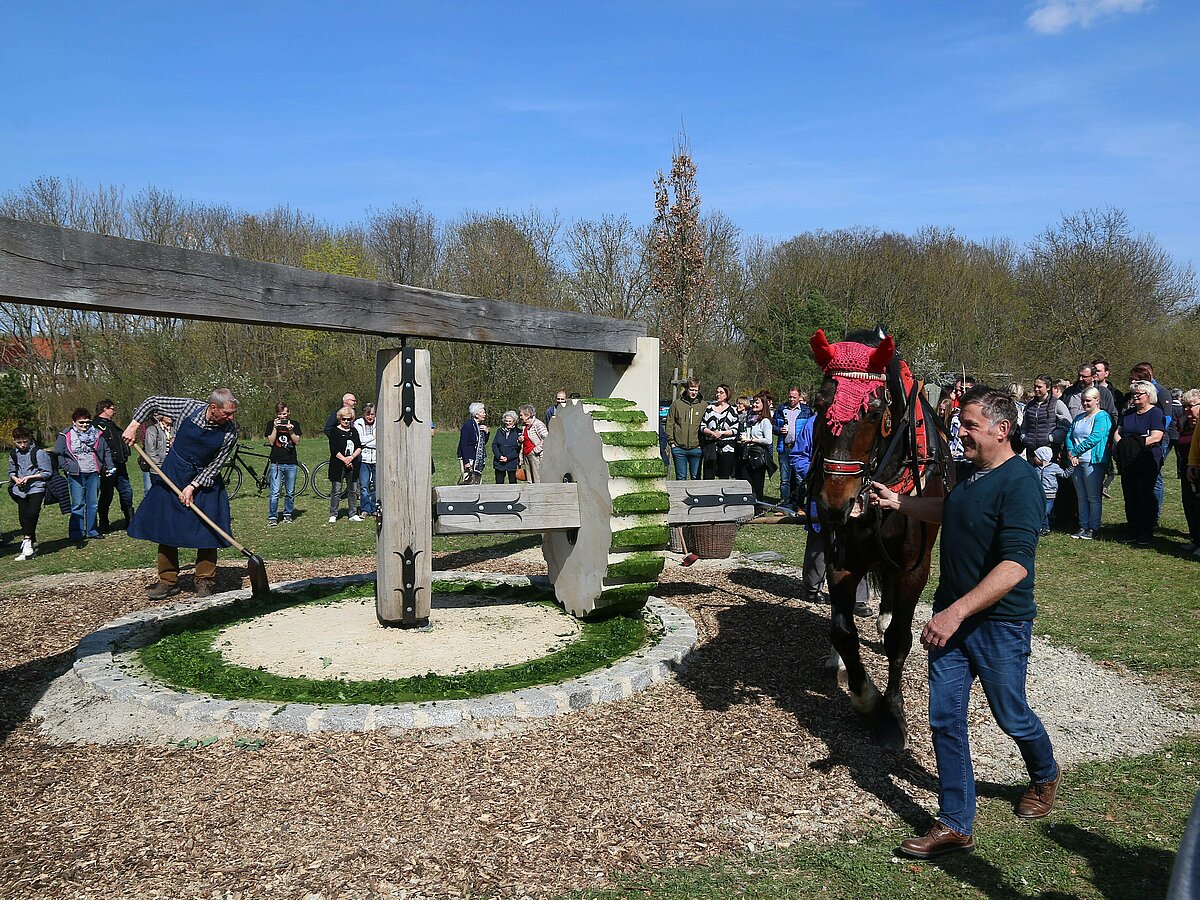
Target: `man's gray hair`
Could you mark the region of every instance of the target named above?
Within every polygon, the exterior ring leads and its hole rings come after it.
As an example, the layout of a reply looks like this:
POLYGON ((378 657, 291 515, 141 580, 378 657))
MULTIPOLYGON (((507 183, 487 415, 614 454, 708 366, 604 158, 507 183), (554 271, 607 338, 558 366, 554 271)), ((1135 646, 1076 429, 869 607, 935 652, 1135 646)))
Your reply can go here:
POLYGON ((209 405, 216 405, 222 408, 232 405, 236 410, 240 405, 240 401, 237 400, 229 388, 221 387, 216 389, 210 394, 209 405))
POLYGON ((997 390, 980 384, 966 391, 960 400, 960 409, 972 404, 979 405, 983 414, 994 428, 1004 421, 1010 422, 1009 435, 1015 434, 1018 430, 1018 411, 1013 397, 1006 391, 997 390))
POLYGON ((481 402, 472 402, 468 408, 468 414, 473 417, 485 409, 485 404, 481 402))

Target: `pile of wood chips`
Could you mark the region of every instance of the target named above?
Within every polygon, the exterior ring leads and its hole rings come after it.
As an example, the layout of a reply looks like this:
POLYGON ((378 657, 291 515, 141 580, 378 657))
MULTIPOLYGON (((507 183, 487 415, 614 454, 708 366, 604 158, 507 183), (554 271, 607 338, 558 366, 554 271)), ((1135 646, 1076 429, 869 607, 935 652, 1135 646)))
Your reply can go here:
MULTIPOLYGON (((68 669, 78 639, 117 616, 145 607, 147 573, 41 582, 19 596, 0 597, 0 795, 0 896, 241 897, 540 897, 608 882, 615 873, 636 873, 804 841, 845 840, 878 823, 925 825, 936 785, 923 715, 926 700, 920 653, 909 662, 910 753, 892 754, 872 746, 847 697, 821 665, 828 651, 828 610, 796 601, 798 579, 746 569, 667 566, 660 594, 695 617, 702 644, 678 679, 628 700, 553 719, 538 727, 479 740, 449 740, 446 734, 265 734, 265 744, 225 739, 192 750, 164 743, 56 745, 41 735, 29 712, 51 678, 68 669)), ((270 565, 272 580, 372 571, 373 557, 270 565)), ((441 565, 530 573, 529 562, 458 553, 442 557, 441 565)), ((220 589, 238 587, 244 570, 232 562, 218 573, 220 589)), ((877 646, 867 654, 877 681, 881 676, 877 646)))

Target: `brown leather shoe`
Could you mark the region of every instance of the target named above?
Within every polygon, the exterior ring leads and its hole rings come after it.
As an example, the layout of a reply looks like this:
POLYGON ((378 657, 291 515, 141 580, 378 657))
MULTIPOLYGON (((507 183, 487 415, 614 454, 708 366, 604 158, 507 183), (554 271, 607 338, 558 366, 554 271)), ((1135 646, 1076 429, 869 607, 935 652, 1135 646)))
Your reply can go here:
POLYGON ((974 851, 975 843, 972 835, 964 835, 939 822, 935 822, 929 832, 923 837, 906 839, 900 843, 899 852, 920 859, 930 859, 949 853, 959 851, 974 851))
POLYGON ((1032 819, 1046 817, 1052 810, 1056 800, 1056 794, 1061 778, 1061 767, 1059 767, 1052 782, 1041 784, 1031 784, 1022 795, 1015 808, 1015 813, 1019 818, 1032 819))
POLYGON ((215 585, 215 579, 203 578, 195 578, 195 583, 194 596, 199 599, 213 596, 217 591, 215 585))
POLYGON ((180 590, 177 584, 160 581, 147 588, 147 597, 154 600, 165 599, 178 594, 180 590))

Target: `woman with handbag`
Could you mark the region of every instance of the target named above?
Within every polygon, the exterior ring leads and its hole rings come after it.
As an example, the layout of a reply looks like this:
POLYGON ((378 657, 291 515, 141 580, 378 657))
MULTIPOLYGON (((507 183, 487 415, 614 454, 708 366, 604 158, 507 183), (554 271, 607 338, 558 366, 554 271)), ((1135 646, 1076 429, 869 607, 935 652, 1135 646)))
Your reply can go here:
POLYGON ((773 424, 773 414, 768 397, 763 394, 757 394, 752 400, 749 414, 747 420, 748 427, 742 436, 742 474, 750 483, 757 500, 764 500, 764 488, 766 477, 776 469, 772 447, 774 441, 773 424))

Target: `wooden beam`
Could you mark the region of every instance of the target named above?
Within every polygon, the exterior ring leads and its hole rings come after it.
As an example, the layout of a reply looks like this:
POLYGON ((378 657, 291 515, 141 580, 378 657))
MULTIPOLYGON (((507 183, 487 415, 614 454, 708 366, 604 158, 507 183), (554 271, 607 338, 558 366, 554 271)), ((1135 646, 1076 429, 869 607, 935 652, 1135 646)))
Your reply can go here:
POLYGON ((577 484, 561 482, 511 485, 461 485, 434 488, 434 534, 481 533, 517 533, 580 528, 581 516, 577 484))
POLYGON ((667 486, 670 504, 667 516, 667 525, 681 525, 748 520, 756 515, 755 498, 748 482, 743 480, 725 479, 726 480, 668 481, 667 486))
POLYGON ((0 301, 139 315, 186 318, 554 349, 633 354, 646 326, 632 320, 620 320, 325 273, 31 223, 0 217, 0 301))
POLYGON ((376 611, 378 620, 383 626, 420 627, 428 623, 432 602, 431 463, 432 459, 430 351, 409 347, 377 352, 377 460, 376 481, 381 515, 377 537, 376 611))

